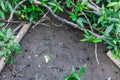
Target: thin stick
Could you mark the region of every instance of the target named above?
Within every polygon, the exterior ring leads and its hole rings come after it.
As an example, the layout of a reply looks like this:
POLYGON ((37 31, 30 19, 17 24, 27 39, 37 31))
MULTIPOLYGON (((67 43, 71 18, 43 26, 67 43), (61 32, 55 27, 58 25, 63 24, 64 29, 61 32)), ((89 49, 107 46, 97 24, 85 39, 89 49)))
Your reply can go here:
MULTIPOLYGON (((10 21, 10 23, 15 23, 16 24, 24 22, 23 23, 26 21, 10 21)), ((0 22, 9 23, 7 20, 5 20, 1 19, 0 22)), ((51 26, 44 23, 37 23, 41 25, 47 26, 51 26)), ((36 22, 34 21, 30 23, 35 24, 38 22, 36 22)))
POLYGON ((92 5, 88 2, 86 5, 88 5, 86 6, 93 10, 100 12, 102 11, 98 8, 92 5))
POLYGON ((91 24, 90 21, 86 15, 83 11, 80 12, 83 14, 87 21, 89 25, 92 32, 93 32, 93 29, 91 24))
POLYGON ((100 10, 101 10, 101 8, 93 2, 94 1, 89 0, 89 2, 100 10))
POLYGON ((95 56, 97 63, 98 66, 99 64, 99 62, 97 52, 97 43, 95 43, 95 56))
MULTIPOLYGON (((19 43, 28 30, 30 28, 31 24, 32 23, 27 23, 29 24, 24 24, 24 25, 14 40, 15 41, 19 43)), ((5 59, 3 56, 0 61, 0 73, 1 73, 6 64, 4 61, 5 59)))
POLYGON ((13 31, 14 34, 16 34, 16 33, 24 24, 24 22, 23 22, 19 24, 13 31))
POLYGON ((6 20, 1 19, 0 22, 7 23, 20 23, 25 21, 9 21, 9 22, 6 20))
POLYGON ((43 19, 47 16, 48 12, 45 14, 44 15, 32 28, 36 27, 39 23, 45 21, 43 19))
POLYGON ((6 24, 5 27, 6 29, 10 24, 10 22, 6 24))

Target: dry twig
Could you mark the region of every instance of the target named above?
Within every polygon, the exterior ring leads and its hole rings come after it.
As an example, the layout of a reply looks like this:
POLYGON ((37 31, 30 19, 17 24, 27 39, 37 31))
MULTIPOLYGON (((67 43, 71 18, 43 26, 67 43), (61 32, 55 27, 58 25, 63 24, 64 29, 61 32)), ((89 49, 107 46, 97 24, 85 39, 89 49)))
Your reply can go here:
POLYGON ((102 11, 98 8, 92 5, 88 2, 86 5, 88 5, 86 6, 95 11, 101 12, 102 11))
POLYGON ((24 24, 24 22, 23 22, 19 24, 13 31, 14 34, 16 34, 16 33, 24 24))
POLYGON ((102 9, 91 0, 88 1, 99 10, 100 10, 102 9))
POLYGON ((99 62, 97 52, 97 43, 95 43, 95 56, 98 66, 99 64, 99 62))
POLYGON ((48 13, 47 11, 45 15, 44 13, 44 16, 37 22, 36 23, 32 28, 36 27, 40 22, 43 22, 45 17, 46 17, 48 13))

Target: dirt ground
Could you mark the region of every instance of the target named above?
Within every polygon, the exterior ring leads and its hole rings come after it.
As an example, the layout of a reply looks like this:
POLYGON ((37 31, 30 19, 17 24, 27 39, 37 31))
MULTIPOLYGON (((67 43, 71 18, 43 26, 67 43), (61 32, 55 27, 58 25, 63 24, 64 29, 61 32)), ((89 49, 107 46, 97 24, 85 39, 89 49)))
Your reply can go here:
POLYGON ((15 56, 16 61, 17 62, 11 65, 10 64, 5 67, 1 75, 0 76, 0 80, 65 80, 61 77, 63 74, 67 74, 70 73, 72 66, 75 66, 76 70, 78 71, 81 66, 85 64, 87 64, 87 68, 85 74, 82 76, 86 79, 84 80, 108 80, 109 76, 111 79, 112 80, 120 80, 120 70, 110 61, 106 55, 107 49, 106 49, 104 44, 102 43, 98 44, 98 58, 100 63, 98 66, 95 58, 94 49, 94 44, 92 43, 83 43, 79 40, 83 38, 82 33, 80 30, 75 29, 66 27, 65 25, 61 27, 55 27, 52 25, 49 27, 38 25, 38 26, 33 29, 33 28, 30 29, 23 39, 20 44, 21 46, 21 53, 15 56), (51 56, 51 60, 47 63, 45 61, 45 57, 44 59, 45 54, 49 54, 51 56))

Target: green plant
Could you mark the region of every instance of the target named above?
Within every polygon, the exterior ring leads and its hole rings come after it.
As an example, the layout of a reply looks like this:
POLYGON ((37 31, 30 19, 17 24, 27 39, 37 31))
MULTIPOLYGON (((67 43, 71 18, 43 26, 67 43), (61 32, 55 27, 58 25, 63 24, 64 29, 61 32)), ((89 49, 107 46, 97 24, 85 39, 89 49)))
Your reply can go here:
POLYGON ((108 49, 112 50, 114 57, 115 58, 120 58, 120 45, 119 47, 120 43, 120 0, 108 0, 104 1, 104 3, 105 4, 101 5, 102 1, 103 0, 96 0, 95 3, 102 6, 101 11, 102 12, 94 11, 90 10, 86 5, 86 2, 87 4, 88 0, 82 0, 82 2, 80 2, 72 0, 66 0, 66 5, 69 9, 69 18, 71 18, 74 23, 76 23, 86 31, 83 32, 85 32, 84 36, 85 38, 80 41, 87 42, 85 41, 94 42, 102 42, 102 40, 108 45, 108 49), (89 30, 93 31, 92 30, 92 29, 100 35, 100 37, 98 38, 92 34, 88 32, 90 31, 89 30), (84 27, 87 26, 85 25, 90 26, 90 29, 88 27, 84 27))
POLYGON ((10 28, 8 29, 4 29, 0 30, 0 47, 1 51, 0 52, 0 56, 4 57, 5 58, 5 62, 9 63, 13 63, 14 62, 13 58, 13 54, 11 53, 19 53, 20 50, 19 45, 18 43, 14 41, 15 36, 13 34, 11 29, 10 28))
POLYGON ((79 41, 83 42, 87 42, 85 41, 90 42, 96 43, 101 42, 103 41, 99 38, 97 38, 93 35, 87 31, 86 30, 84 36, 85 38, 79 41))
POLYGON ((60 6, 61 1, 57 2, 49 2, 50 7, 53 9, 53 12, 62 11, 63 13, 63 10, 60 6))
POLYGON ((77 74, 73 65, 73 67, 71 72, 70 75, 64 76, 64 79, 67 80, 82 80, 81 77, 82 74, 83 76, 83 72, 84 73, 86 69, 86 65, 84 65, 84 67, 83 65, 77 74))

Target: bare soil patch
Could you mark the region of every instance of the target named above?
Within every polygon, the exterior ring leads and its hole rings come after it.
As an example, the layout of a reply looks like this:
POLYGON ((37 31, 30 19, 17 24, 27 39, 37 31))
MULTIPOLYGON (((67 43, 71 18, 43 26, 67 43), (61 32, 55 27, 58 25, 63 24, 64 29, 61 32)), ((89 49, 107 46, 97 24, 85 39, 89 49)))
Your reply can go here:
POLYGON ((79 69, 82 65, 87 64, 87 68, 86 73, 82 76, 86 78, 86 80, 107 80, 110 76, 112 79, 113 80, 120 80, 120 71, 110 60, 106 55, 107 49, 106 50, 104 43, 98 44, 98 58, 100 62, 100 65, 97 65, 97 63, 95 59, 94 48, 94 44, 92 43, 83 43, 79 40, 83 38, 82 33, 81 31, 73 28, 69 28, 64 25, 64 27, 55 27, 52 25, 49 27, 39 25, 34 28, 35 29, 31 28, 21 42, 21 53, 17 55, 15 55, 16 63, 7 65, 0 76, 0 80, 62 80, 64 79, 60 76, 66 73, 70 73, 72 66, 75 66, 76 70, 80 70, 79 69), (45 61, 44 55, 48 53, 51 57, 52 58, 47 64, 45 61))

